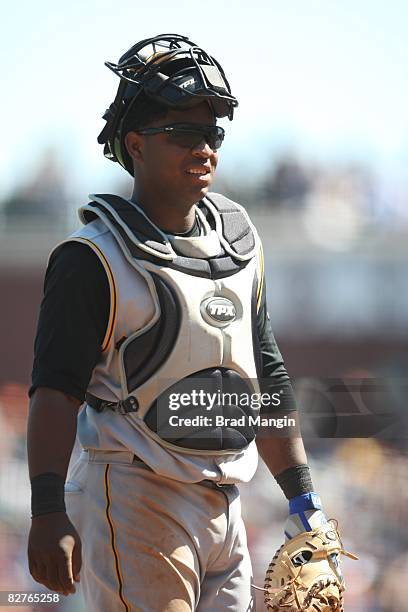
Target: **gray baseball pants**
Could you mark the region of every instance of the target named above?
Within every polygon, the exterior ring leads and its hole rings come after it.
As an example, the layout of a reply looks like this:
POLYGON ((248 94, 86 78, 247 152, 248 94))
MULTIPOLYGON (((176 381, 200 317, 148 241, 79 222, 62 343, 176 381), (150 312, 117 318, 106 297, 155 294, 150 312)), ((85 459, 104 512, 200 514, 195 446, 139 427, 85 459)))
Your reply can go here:
POLYGON ((220 611, 245 612, 255 610, 255 600, 251 591, 252 570, 241 513, 239 492, 236 486, 216 487, 209 483, 187 484, 158 476, 129 452, 90 451, 83 451, 68 475, 65 497, 68 515, 78 531, 82 541, 82 557, 81 584, 87 610, 98 612, 216 612, 220 611))

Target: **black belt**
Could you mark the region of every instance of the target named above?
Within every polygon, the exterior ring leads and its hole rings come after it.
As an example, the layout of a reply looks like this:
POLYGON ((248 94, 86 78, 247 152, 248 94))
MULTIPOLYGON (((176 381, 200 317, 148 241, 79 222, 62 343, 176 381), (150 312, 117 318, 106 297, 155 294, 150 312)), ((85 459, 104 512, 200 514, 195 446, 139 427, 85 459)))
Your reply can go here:
POLYGON ((136 397, 130 396, 124 400, 120 400, 116 402, 112 402, 105 400, 99 398, 89 393, 86 393, 85 400, 88 405, 94 409, 98 413, 102 412, 106 409, 112 410, 120 414, 127 414, 131 412, 137 412, 139 406, 136 397))

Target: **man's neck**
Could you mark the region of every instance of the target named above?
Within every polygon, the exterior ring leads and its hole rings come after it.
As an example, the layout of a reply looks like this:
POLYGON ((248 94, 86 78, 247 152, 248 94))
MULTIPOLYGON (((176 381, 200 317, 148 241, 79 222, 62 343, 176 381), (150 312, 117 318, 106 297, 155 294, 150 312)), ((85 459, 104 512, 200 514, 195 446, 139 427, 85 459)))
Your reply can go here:
POLYGON ((157 197, 152 198, 142 194, 138 194, 134 191, 131 197, 131 201, 141 207, 154 224, 158 226, 163 232, 177 234, 189 232, 193 228, 195 219, 195 204, 187 204, 184 206, 180 206, 180 202, 174 203, 170 202, 166 199, 157 197))

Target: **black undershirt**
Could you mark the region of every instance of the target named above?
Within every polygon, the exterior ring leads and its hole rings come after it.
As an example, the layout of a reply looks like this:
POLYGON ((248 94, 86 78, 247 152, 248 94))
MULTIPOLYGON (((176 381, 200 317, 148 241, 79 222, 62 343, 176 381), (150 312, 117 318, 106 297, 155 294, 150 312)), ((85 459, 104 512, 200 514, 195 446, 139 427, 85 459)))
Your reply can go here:
MULTIPOLYGON (((44 296, 41 304, 34 350, 35 354, 32 375, 32 385, 29 391, 30 397, 37 387, 46 387, 58 390, 74 397, 83 402, 92 373, 100 357, 102 344, 107 328, 110 306, 110 290, 105 270, 98 257, 89 246, 78 242, 68 242, 56 249, 51 256, 44 280, 44 296)), ((277 388, 285 390, 285 400, 280 406, 288 410, 295 409, 295 402, 290 382, 280 353, 273 335, 267 311, 264 282, 260 308, 258 312, 257 327, 262 359, 261 391, 273 393, 277 388)), ((181 235, 198 235, 200 230, 196 217, 193 229, 181 235)))

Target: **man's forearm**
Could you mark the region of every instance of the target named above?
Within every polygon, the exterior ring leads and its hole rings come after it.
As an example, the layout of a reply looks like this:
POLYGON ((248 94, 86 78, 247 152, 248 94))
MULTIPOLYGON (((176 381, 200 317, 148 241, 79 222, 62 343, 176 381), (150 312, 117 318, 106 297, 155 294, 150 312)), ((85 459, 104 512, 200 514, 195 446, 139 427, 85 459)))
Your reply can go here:
POLYGON ((306 453, 304 447, 302 437, 294 437, 286 438, 275 436, 268 436, 264 434, 256 438, 257 447, 260 455, 274 477, 290 467, 307 463, 306 453))
POLYGON ((72 451, 75 441, 77 426, 77 417, 80 401, 61 392, 47 388, 38 388, 31 399, 29 413, 27 435, 27 443, 29 470, 30 478, 48 472, 59 474, 65 480, 72 451))

